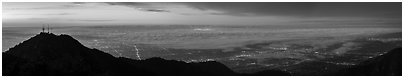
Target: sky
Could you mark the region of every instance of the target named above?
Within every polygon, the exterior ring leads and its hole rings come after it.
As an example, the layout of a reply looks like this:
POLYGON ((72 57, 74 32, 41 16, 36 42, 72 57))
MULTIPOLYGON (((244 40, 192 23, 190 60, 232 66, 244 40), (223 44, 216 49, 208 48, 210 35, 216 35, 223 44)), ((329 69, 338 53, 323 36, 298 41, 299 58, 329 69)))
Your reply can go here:
POLYGON ((179 2, 165 2, 161 3, 157 2, 3 2, 2 13, 2 25, 7 27, 22 26, 42 26, 42 24, 49 24, 57 26, 83 26, 106 25, 324 25, 340 24, 351 25, 381 25, 379 24, 387 25, 398 24, 401 28, 401 2, 394 3, 392 2, 386 2, 382 3, 378 2, 368 3, 343 3, 339 2, 329 3, 322 3, 318 2, 312 3, 303 3, 305 2, 295 3, 263 2, 179 2))

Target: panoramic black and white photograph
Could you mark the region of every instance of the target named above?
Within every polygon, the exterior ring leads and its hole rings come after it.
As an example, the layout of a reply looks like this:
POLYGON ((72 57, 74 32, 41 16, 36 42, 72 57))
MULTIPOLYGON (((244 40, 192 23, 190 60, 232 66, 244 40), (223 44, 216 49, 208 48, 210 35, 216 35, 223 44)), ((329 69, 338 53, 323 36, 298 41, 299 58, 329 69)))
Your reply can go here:
POLYGON ((2 2, 2 76, 402 76, 402 2, 2 2))

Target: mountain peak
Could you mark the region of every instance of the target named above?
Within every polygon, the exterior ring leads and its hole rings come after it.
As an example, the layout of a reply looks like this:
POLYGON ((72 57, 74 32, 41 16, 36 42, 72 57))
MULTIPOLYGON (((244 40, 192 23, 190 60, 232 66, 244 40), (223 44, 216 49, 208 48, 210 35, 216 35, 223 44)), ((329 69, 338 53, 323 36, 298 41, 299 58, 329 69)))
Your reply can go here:
POLYGON ((65 45, 69 44, 72 45, 76 45, 78 46, 81 45, 80 42, 77 41, 77 40, 70 36, 65 34, 58 35, 52 34, 54 33, 49 33, 41 32, 41 33, 27 40, 27 42, 35 42, 37 44, 50 44, 65 45), (80 44, 78 45, 76 44, 80 44))
POLYGON ((43 56, 57 56, 62 54, 66 54, 70 55, 74 54, 78 54, 78 52, 80 52, 85 51, 87 47, 83 46, 80 42, 76 40, 72 37, 68 35, 63 34, 59 35, 56 35, 52 33, 48 33, 42 32, 40 34, 36 35, 21 43, 11 48, 7 51, 5 53, 24 58, 29 59, 44 59, 43 56))

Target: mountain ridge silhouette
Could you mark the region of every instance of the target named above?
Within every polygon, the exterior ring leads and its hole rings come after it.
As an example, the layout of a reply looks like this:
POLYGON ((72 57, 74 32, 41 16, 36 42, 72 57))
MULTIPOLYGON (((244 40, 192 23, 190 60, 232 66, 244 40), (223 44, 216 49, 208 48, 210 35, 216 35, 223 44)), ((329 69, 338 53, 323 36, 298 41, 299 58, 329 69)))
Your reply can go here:
POLYGON ((392 50, 391 50, 385 54, 381 55, 381 56, 366 60, 367 61, 362 62, 358 65, 355 65, 345 69, 342 69, 334 73, 329 74, 332 75, 336 75, 355 76, 359 75, 362 76, 370 76, 368 75, 375 76, 402 76, 402 48, 396 48, 392 50))
MULTIPOLYGON (((221 63, 214 61, 191 63, 173 60, 167 60, 156 57, 142 60, 138 60, 122 57, 115 57, 97 49, 91 49, 83 45, 71 36, 63 34, 57 35, 50 33, 41 32, 41 33, 17 45, 2 53, 3 63, 3 75, 8 76, 84 76, 88 75, 93 76, 288 76, 292 74, 284 71, 274 70, 266 70, 250 74, 236 73, 221 63)), ((383 75, 398 76, 402 75, 401 72, 401 58, 402 52, 401 48, 396 48, 382 55, 345 69, 339 71, 326 74, 326 75, 339 76, 343 76, 347 75, 354 76, 362 76, 375 75, 379 76, 383 75)))
POLYGON ((172 60, 167 60, 160 58, 151 58, 143 60, 135 60, 123 57, 115 57, 97 49, 91 49, 86 47, 69 35, 57 35, 50 33, 41 32, 41 33, 29 39, 2 53, 3 59, 3 75, 10 76, 58 76, 64 75, 69 76, 78 76, 82 75, 103 76, 103 75, 110 76, 223 76, 246 75, 290 75, 289 73, 281 71, 271 70, 263 71, 267 73, 244 74, 236 73, 219 62, 212 61, 208 62, 190 63, 172 60))

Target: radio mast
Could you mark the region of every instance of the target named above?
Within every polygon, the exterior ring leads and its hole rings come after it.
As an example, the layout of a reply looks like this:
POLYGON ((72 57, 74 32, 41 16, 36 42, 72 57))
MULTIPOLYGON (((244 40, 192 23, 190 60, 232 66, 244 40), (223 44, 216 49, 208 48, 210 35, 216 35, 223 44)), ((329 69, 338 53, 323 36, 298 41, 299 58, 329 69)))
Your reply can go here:
POLYGON ((42 32, 44 32, 45 28, 44 27, 44 23, 42 26, 42 32))
POLYGON ((47 31, 49 34, 49 25, 48 23, 47 31))

